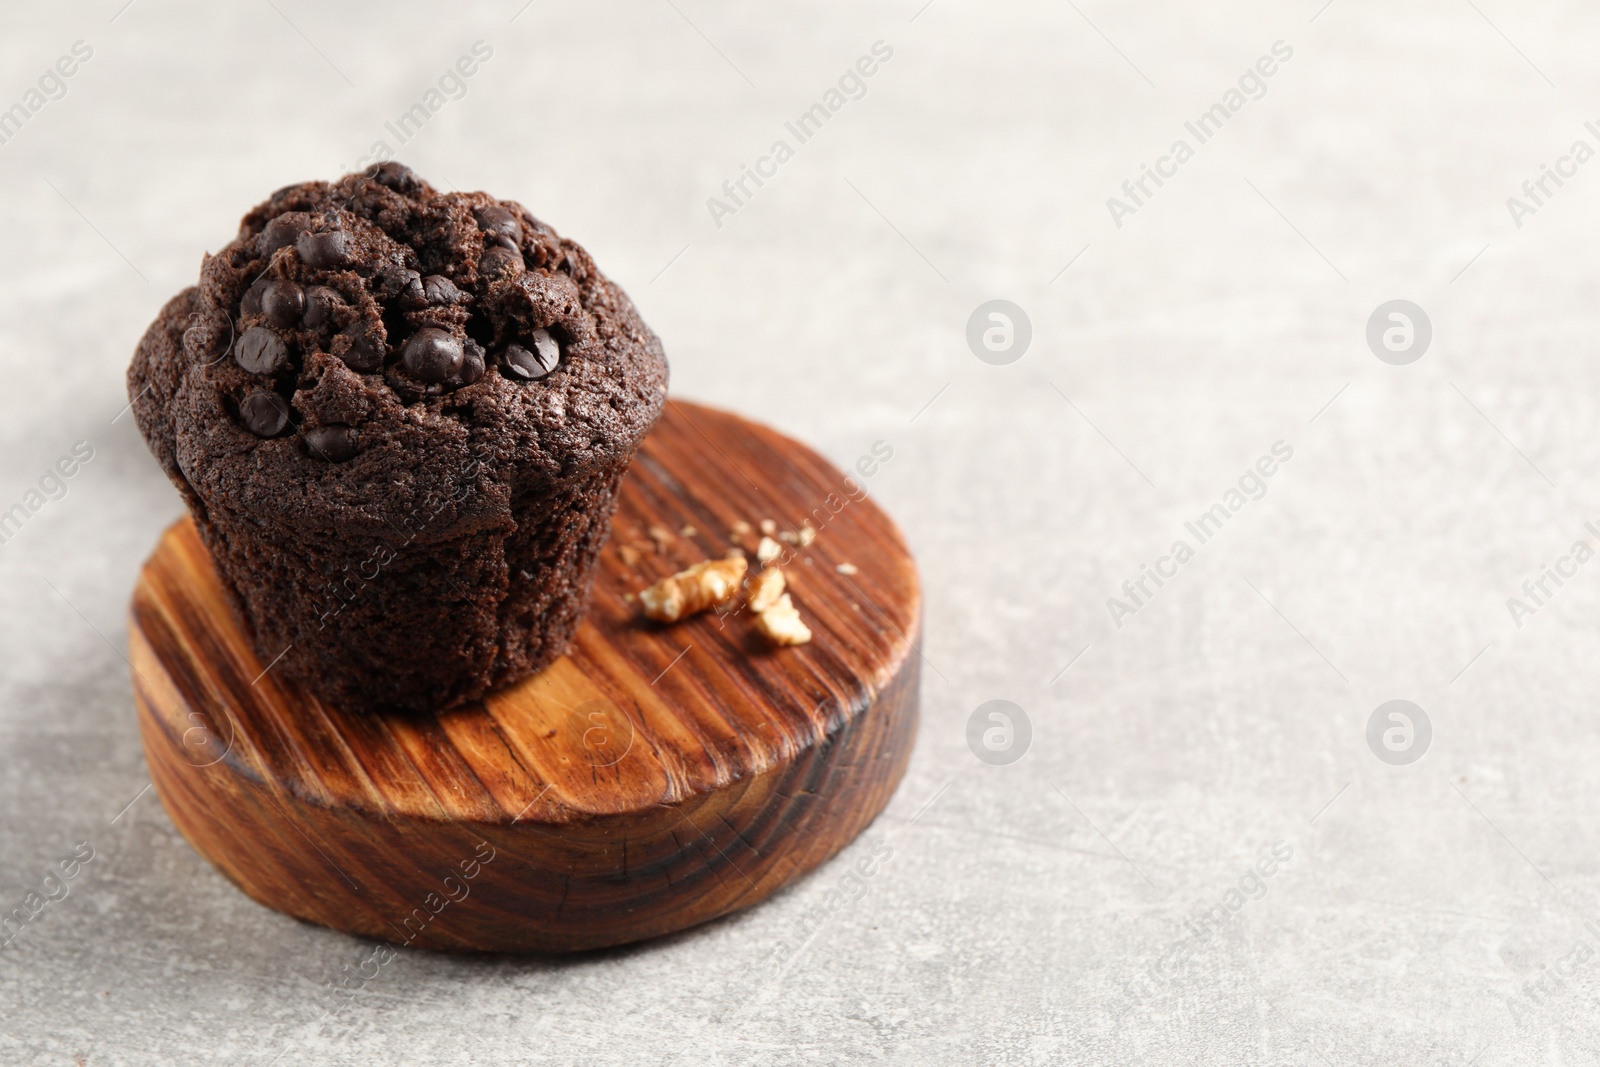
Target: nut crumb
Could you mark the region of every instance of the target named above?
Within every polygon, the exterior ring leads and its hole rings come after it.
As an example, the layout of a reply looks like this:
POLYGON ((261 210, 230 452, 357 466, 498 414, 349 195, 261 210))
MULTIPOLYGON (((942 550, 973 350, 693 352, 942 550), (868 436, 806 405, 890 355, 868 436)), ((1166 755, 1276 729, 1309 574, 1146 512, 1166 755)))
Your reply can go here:
POLYGON ((629 567, 633 567, 637 565, 640 559, 640 554, 632 545, 626 544, 622 544, 617 547, 617 554, 623 564, 629 567))
POLYGON ((674 622, 728 601, 736 595, 747 568, 747 563, 742 557, 735 559, 707 560, 662 580, 640 592, 639 597, 647 617, 657 621, 674 622))
POLYGON ((622 599, 627 603, 632 603, 636 601, 637 597, 635 593, 631 592, 627 592, 623 594, 622 599))
POLYGON ((801 619, 788 594, 784 593, 771 606, 756 615, 755 622, 756 628, 767 641, 778 646, 789 646, 807 643, 811 640, 811 632, 801 619))
POLYGON ((756 554, 757 558, 762 564, 766 564, 780 557, 784 551, 780 545, 769 537, 763 536, 757 547, 756 554))
POLYGON ((847 562, 836 564, 835 569, 837 573, 849 576, 858 574, 859 570, 856 566, 847 562))
POLYGON ((795 531, 784 531, 778 534, 779 539, 792 546, 805 547, 813 543, 816 537, 817 531, 807 523, 795 531))
POLYGON ((749 523, 743 520, 737 520, 731 525, 730 534, 730 539, 735 539, 747 535, 751 532, 752 528, 749 523))
POLYGON ((759 572, 749 581, 747 597, 750 609, 758 614, 773 606, 784 592, 786 583, 782 570, 776 566, 759 572))
POLYGON ((732 546, 724 554, 724 558, 729 559, 746 559, 746 554, 743 549, 737 546, 732 546))
POLYGON ((671 531, 658 523, 649 528, 648 533, 653 542, 658 553, 665 553, 673 538, 671 531))
POLYGON ((694 526, 685 524, 679 531, 679 535, 684 538, 692 538, 698 535, 698 531, 694 526))
POLYGON ((777 529, 776 522, 770 518, 761 520, 760 527, 762 534, 770 537, 776 533, 777 529))

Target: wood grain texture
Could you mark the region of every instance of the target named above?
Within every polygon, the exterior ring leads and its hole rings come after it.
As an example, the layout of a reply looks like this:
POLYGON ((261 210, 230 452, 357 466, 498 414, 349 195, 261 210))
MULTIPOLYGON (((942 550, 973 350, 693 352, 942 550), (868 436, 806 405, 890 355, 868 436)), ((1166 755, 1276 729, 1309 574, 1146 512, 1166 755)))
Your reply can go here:
MULTIPOLYGON (((880 813, 903 774, 917 727, 921 604, 915 563, 893 522, 834 467, 794 440, 727 413, 672 400, 627 474, 589 613, 567 654, 542 672, 479 703, 430 716, 345 714, 277 681, 229 612, 209 559, 188 519, 169 529, 142 572, 131 606, 130 652, 141 731, 153 782, 172 819, 196 849, 257 901, 308 921, 392 942, 448 950, 571 951, 619 944, 676 931, 753 904, 836 853, 880 813), (787 530, 809 521, 819 535, 783 564, 792 597, 815 637, 807 646, 768 650, 745 614, 705 615, 668 627, 644 621, 631 595, 659 578, 738 545, 753 553, 760 530, 734 540, 729 530, 769 518, 787 530), (672 532, 654 545, 651 527, 672 532)), ((359 595, 382 595, 381 574, 359 595)))

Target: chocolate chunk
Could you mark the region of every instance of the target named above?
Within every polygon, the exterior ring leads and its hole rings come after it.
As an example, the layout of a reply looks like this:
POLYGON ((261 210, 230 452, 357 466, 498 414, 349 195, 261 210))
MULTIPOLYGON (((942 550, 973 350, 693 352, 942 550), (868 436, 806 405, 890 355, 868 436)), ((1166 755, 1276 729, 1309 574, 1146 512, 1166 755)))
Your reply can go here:
POLYGON ((309 450, 312 455, 330 462, 343 462, 353 457, 356 453, 356 435, 354 430, 346 424, 333 423, 304 431, 303 436, 309 450))
POLYGON ((299 235, 309 229, 311 223, 309 215, 303 212, 289 212, 278 216, 268 222, 262 232, 260 240, 263 254, 269 256, 278 249, 296 243, 299 235))
POLYGON ((540 328, 533 330, 530 337, 534 345, 535 352, 541 364, 549 370, 554 370, 559 363, 561 352, 559 343, 549 330, 540 328))
POLYGON ((560 356, 559 344, 547 330, 537 329, 531 335, 531 348, 517 343, 508 344, 501 354, 501 365, 510 377, 518 380, 529 381, 545 377, 558 367, 560 356))
POLYGON ((348 339, 347 344, 335 344, 336 353, 351 369, 364 373, 375 372, 381 368, 386 352, 386 346, 383 340, 369 324, 358 322, 346 329, 341 336, 348 339))
POLYGON ((397 301, 403 306, 414 309, 426 306, 427 301, 421 276, 417 271, 402 267, 389 266, 382 269, 375 278, 374 293, 381 301, 397 301))
POLYGON ((259 278, 247 288, 240 301, 240 315, 252 315, 261 313, 261 301, 266 288, 273 279, 259 278))
POLYGON ((422 281, 426 303, 434 305, 451 305, 457 302, 462 296, 460 291, 451 280, 441 275, 429 275, 422 281))
POLYGON ((286 401, 276 393, 265 391, 257 391, 248 395, 239 403, 239 418, 247 430, 258 437, 269 438, 278 435, 288 426, 290 419, 290 410, 286 401))
POLYGON ((295 242, 296 250, 302 262, 311 267, 321 269, 331 269, 343 266, 349 262, 352 251, 349 235, 341 230, 326 230, 319 232, 302 232, 295 242))
POLYGON ((239 366, 253 374, 272 375, 283 371, 289 364, 289 350, 284 340, 267 328, 259 326, 253 326, 244 332, 235 348, 235 359, 239 366))
POLYGON ((324 286, 314 286, 306 290, 303 323, 308 328, 316 329, 336 324, 335 309, 345 306, 346 302, 338 291, 324 286))
POLYGON ((465 357, 460 372, 460 378, 463 385, 471 385, 483 377, 486 367, 485 354, 483 348, 475 341, 468 339, 465 343, 465 357))
POLYGON ((306 304, 304 289, 295 282, 285 279, 273 279, 266 284, 260 295, 260 308, 270 323, 281 328, 286 328, 296 325, 300 320, 306 304))
POLYGON ((496 245, 486 249, 479 262, 480 273, 486 278, 492 278, 503 273, 520 273, 524 268, 524 260, 519 250, 501 245, 496 245))
POLYGON ((432 327, 425 327, 412 336, 405 345, 402 355, 403 364, 412 377, 424 383, 439 383, 451 377, 461 370, 465 357, 464 347, 460 341, 445 330, 432 327))
POLYGON ((520 222, 512 212, 497 205, 473 209, 473 213, 479 229, 488 234, 505 236, 515 242, 520 241, 522 234, 522 227, 520 222))
POLYGON ((376 182, 404 195, 408 195, 420 190, 422 184, 420 179, 409 167, 394 161, 387 161, 369 169, 368 174, 376 182))

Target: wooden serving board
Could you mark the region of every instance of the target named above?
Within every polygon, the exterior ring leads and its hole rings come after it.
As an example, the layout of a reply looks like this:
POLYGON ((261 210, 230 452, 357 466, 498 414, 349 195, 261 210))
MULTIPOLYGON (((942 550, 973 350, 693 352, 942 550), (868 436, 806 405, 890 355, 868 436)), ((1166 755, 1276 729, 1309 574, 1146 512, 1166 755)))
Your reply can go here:
POLYGON ((143 742, 153 782, 172 820, 196 849, 255 900, 301 919, 395 943, 446 950, 569 951, 609 946, 681 930, 755 903, 824 862, 863 830, 884 807, 905 771, 917 724, 921 595, 915 565, 896 526, 860 489, 806 446, 731 414, 672 400, 627 474, 589 613, 567 654, 543 671, 476 704, 426 716, 347 714, 281 682, 255 652, 228 608, 210 560, 188 519, 170 528, 143 570, 131 606, 130 657, 143 742), (661 577, 739 545, 753 556, 760 530, 734 539, 734 524, 771 518, 785 531, 811 522, 817 538, 782 564, 793 600, 815 636, 808 645, 773 650, 760 640, 747 613, 705 614, 669 627, 643 621, 634 593, 661 577))

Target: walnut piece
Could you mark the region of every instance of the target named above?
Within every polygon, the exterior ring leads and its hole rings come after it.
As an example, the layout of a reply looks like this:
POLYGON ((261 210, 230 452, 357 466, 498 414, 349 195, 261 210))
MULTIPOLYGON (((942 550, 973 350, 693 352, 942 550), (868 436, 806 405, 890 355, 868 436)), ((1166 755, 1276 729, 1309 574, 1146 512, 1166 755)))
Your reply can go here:
POLYGON ((759 572, 749 581, 747 599, 750 609, 758 614, 768 609, 784 594, 786 581, 780 568, 772 567, 759 572))
POLYGON ((618 556, 626 566, 632 567, 636 566, 640 559, 640 555, 637 549, 628 544, 622 544, 617 547, 618 556))
POLYGON ((648 533, 658 553, 665 553, 673 538, 672 532, 664 526, 659 524, 654 524, 649 528, 648 533))
POLYGON ((767 641, 776 646, 789 646, 807 643, 811 640, 811 632, 801 619, 788 594, 784 593, 770 606, 755 616, 755 627, 767 641))
POLYGON ((780 557, 783 552, 782 546, 771 538, 767 536, 763 536, 758 544, 756 552, 757 559, 764 564, 768 563, 780 557))
POLYGON ((741 557, 705 561, 664 579, 641 591, 639 597, 648 618, 663 622, 675 622, 730 600, 737 594, 748 565, 746 560, 741 557))
POLYGON ((771 536, 775 534, 777 530, 777 526, 775 520, 769 518, 761 520, 759 525, 761 531, 764 535, 771 536))

